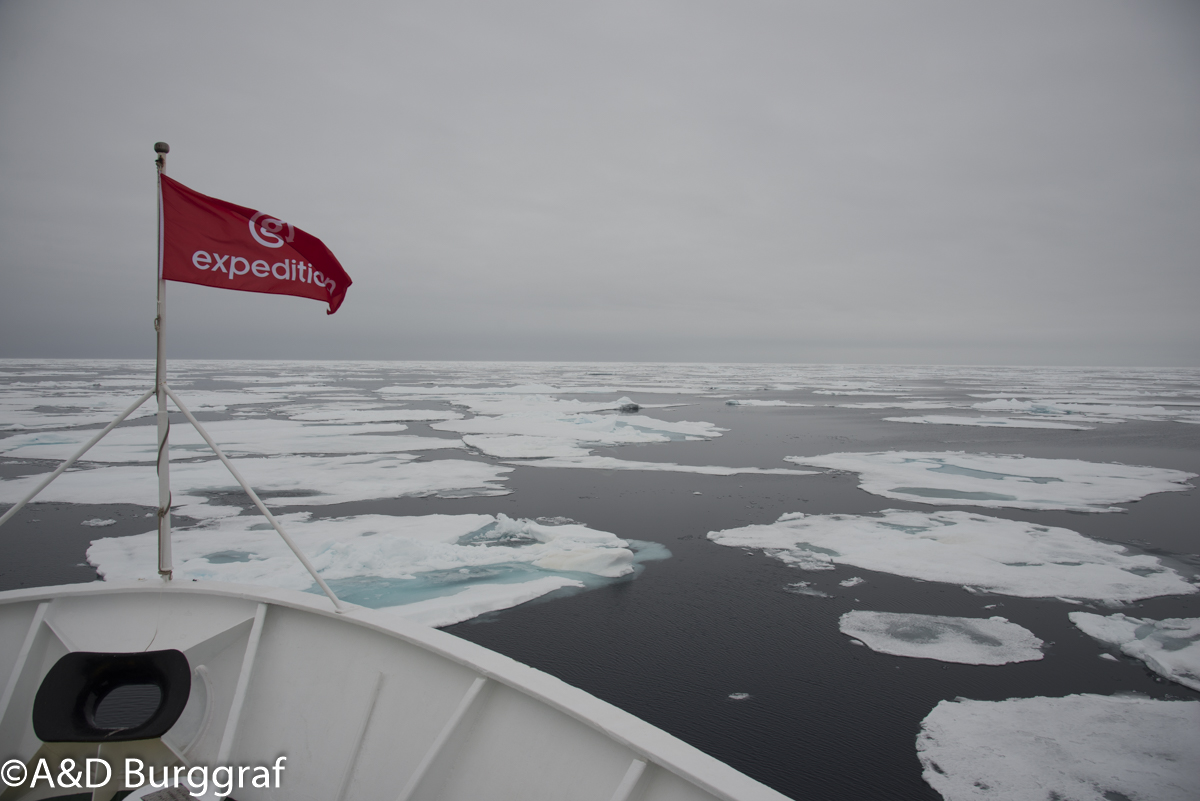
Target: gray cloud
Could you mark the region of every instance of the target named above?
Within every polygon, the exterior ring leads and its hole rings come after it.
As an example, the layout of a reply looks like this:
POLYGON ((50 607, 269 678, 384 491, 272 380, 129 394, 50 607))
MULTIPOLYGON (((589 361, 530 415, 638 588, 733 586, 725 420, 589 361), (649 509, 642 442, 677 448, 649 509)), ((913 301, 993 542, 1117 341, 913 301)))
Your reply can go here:
POLYGON ((1191 2, 1086 0, 963 2, 523 2, 91 4, 44 1, 0 3, 0 272, 0 356, 149 356, 152 352, 155 205, 152 143, 170 141, 169 174, 200 191, 282 216, 325 240, 356 281, 341 312, 329 318, 317 302, 169 285, 169 354, 182 357, 645 359, 1120 364, 1198 364, 1200 277, 1200 13, 1191 2))

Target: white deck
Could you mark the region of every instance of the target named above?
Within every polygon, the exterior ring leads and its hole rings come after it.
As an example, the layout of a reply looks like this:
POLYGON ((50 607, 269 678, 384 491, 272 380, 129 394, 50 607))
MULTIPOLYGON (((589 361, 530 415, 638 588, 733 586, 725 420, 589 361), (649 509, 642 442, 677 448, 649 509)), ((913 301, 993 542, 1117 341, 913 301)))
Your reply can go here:
POLYGON ((660 730, 562 681, 476 645, 384 612, 355 607, 339 616, 323 597, 302 593, 217 583, 124 584, 96 583, 0 593, 0 756, 29 759, 39 747, 30 723, 33 698, 44 674, 67 651, 126 652, 175 648, 186 654, 193 669, 193 695, 179 722, 163 738, 189 765, 265 765, 287 755, 282 790, 242 789, 233 791, 236 799, 279 798, 317 801, 414 799, 537 801, 543 799, 590 801, 714 799, 784 801, 785 797, 660 730))

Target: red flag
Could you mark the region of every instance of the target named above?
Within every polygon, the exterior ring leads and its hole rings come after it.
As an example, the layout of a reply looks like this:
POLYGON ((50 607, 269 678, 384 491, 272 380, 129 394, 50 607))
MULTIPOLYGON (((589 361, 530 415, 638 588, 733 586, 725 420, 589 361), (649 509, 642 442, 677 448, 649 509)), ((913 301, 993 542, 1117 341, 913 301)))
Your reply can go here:
POLYGON ((328 315, 337 312, 352 281, 335 257, 319 239, 283 221, 260 212, 198 193, 165 175, 161 175, 161 196, 163 223, 163 244, 160 274, 163 279, 237 290, 299 296, 329 302, 328 315))

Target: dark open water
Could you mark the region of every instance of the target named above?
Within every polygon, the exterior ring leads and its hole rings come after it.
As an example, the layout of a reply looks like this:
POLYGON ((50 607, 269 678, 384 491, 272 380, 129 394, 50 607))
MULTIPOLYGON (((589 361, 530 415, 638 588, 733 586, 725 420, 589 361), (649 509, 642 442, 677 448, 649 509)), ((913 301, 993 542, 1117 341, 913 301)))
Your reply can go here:
MULTIPOLYGON (((724 477, 658 472, 517 468, 505 482, 513 494, 488 498, 401 498, 312 508, 319 518, 366 513, 411 514, 480 512, 530 518, 564 516, 625 538, 661 542, 674 558, 648 563, 640 577, 591 591, 531 603, 449 627, 447 631, 530 664, 627 710, 796 799, 939 799, 922 780, 914 744, 922 719, 944 698, 986 699, 1133 692, 1164 699, 1200 699, 1200 694, 1161 679, 1135 660, 1100 660, 1103 649, 1069 623, 1066 613, 1082 607, 1061 601, 974 595, 954 585, 918 581, 852 568, 804 574, 758 552, 718 546, 704 538, 710 531, 773 521, 786 512, 863 514, 890 508, 925 510, 959 508, 1053 526, 1162 553, 1183 570, 1200 567, 1200 499, 1194 490, 1153 495, 1113 515, 925 506, 878 497, 859 490, 856 474, 724 477), (838 617, 853 609, 972 616, 1001 615, 1031 630, 1047 643, 1044 660, 1003 666, 974 666, 889 656, 854 645, 838 629, 838 617), (783 591, 801 579, 832 597, 811 597, 783 591), (867 582, 847 589, 837 583, 853 574, 867 582), (750 693, 747 700, 729 700, 734 692, 750 693)), ((1200 473, 1200 426, 1172 421, 1130 421, 1085 431, 1000 429, 882 422, 882 416, 925 414, 921 411, 726 406, 723 399, 621 390, 641 403, 689 402, 689 407, 645 412, 664 420, 705 420, 730 430, 719 439, 598 449, 599 454, 646 461, 784 468, 783 456, 878 450, 969 451, 1148 465, 1200 473)), ((143 516, 152 506, 33 504, 0 531, 6 557, 0 565, 0 589, 90 580, 96 573, 82 562, 90 539, 148 531, 143 516), (100 516, 119 521, 103 530, 82 528, 79 520, 100 516)), ((1031 379, 1017 370, 990 377, 988 387, 965 382, 961 372, 911 370, 901 381, 948 400, 1031 379)), ((448 367, 360 366, 357 375, 338 377, 338 386, 368 390, 401 383, 446 382, 448 367)), ((1151 599, 1116 610, 1143 617, 1200 617, 1200 595, 1151 599)), ((1175 372, 1168 378, 1102 374, 1128 388, 1142 380, 1158 393, 1173 388, 1196 401, 1200 374, 1175 372)), ((725 394, 826 404, 884 400, 880 397, 814 395, 804 387, 789 391, 731 391, 725 394)), ((0 478, 45 471, 53 465, 0 459, 0 478)), ((222 371, 192 366, 193 390, 230 386, 203 375, 222 371)), ((536 370, 518 376, 511 370, 476 377, 483 384, 512 384, 536 370)), ((305 369, 296 363, 280 366, 240 365, 239 373, 305 369)), ((1096 376, 1089 373, 1055 385, 1088 385, 1096 376)), ((437 434, 418 423, 406 433, 437 434)), ((313 365, 313 372, 328 376, 331 365, 313 365)))

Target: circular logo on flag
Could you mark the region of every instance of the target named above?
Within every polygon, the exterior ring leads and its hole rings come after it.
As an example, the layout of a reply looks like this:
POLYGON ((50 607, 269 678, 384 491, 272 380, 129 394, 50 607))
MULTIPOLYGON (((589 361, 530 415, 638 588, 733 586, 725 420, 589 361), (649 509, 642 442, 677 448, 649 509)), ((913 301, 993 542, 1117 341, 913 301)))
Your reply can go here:
POLYGON ((248 221, 251 234, 258 243, 266 247, 273 248, 281 247, 286 242, 291 242, 294 237, 294 230, 291 224, 266 215, 262 212, 258 212, 248 221), (286 229, 286 238, 280 234, 286 229))

